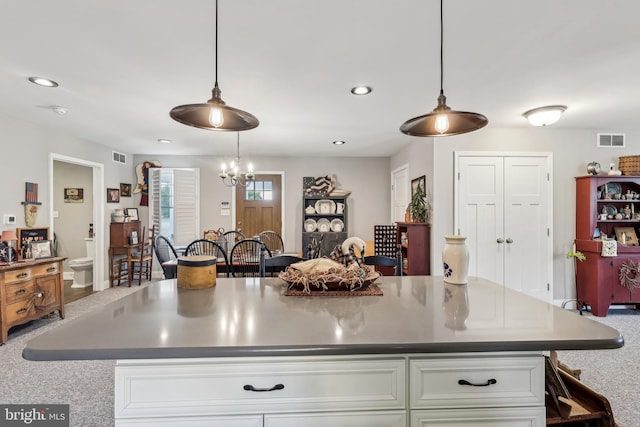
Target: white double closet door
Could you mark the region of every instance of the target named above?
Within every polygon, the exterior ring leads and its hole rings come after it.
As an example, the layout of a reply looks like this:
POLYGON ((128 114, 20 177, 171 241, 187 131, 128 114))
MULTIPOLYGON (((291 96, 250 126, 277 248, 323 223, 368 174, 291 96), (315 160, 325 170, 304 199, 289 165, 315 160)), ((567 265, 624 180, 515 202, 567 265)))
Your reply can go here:
POLYGON ((455 191, 454 225, 458 234, 466 236, 470 254, 470 275, 488 279, 546 301, 551 301, 553 296, 552 281, 553 276, 552 237, 552 157, 550 153, 503 153, 455 153, 455 191))

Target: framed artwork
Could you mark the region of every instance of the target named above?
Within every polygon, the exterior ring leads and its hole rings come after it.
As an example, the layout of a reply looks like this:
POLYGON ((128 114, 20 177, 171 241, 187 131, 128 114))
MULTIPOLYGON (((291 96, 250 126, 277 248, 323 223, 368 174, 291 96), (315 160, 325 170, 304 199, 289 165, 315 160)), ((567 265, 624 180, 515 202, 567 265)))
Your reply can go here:
POLYGON ((623 245, 630 246, 638 246, 639 244, 637 236, 633 227, 616 227, 615 230, 616 236, 616 240, 623 245))
POLYGON ((18 228, 16 233, 18 238, 18 243, 21 248, 25 241, 40 241, 49 240, 49 227, 40 227, 36 228, 18 228))
POLYGON ((43 240, 41 241, 35 241, 31 242, 31 254, 32 258, 36 259, 43 258, 48 258, 53 256, 52 244, 52 240, 43 240))
POLYGON ((132 196, 131 189, 131 184, 124 183, 120 183, 120 193, 121 197, 130 197, 132 196))
POLYGON ((107 188, 107 203, 118 203, 120 200, 120 191, 119 189, 111 188, 107 188))
POLYGON ((126 210, 126 214, 130 221, 137 221, 139 220, 138 213, 138 209, 136 208, 127 208, 126 210))
POLYGON ((139 244, 139 240, 138 233, 137 231, 132 231, 130 235, 130 243, 131 245, 135 245, 139 244))
POLYGON ((64 191, 64 203, 83 203, 83 189, 81 188, 65 188, 64 191))
POLYGON ((422 176, 412 180, 411 183, 411 195, 413 199, 413 196, 416 192, 419 185, 421 187, 424 193, 426 193, 426 176, 424 175, 422 176))

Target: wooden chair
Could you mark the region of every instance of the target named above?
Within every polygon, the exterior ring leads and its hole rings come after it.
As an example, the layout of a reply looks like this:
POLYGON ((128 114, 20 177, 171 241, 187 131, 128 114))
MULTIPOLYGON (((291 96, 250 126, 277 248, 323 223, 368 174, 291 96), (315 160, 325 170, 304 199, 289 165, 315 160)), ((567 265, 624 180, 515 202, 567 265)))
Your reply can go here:
POLYGON ((278 255, 271 257, 264 256, 261 256, 261 260, 260 277, 277 276, 277 273, 284 271, 289 265, 305 260, 302 258, 297 256, 291 255, 278 255))
POLYGON ((260 240, 254 239, 243 239, 236 243, 232 248, 229 260, 233 277, 259 277, 261 272, 261 257, 271 257, 271 253, 260 240))
POLYGON ((231 230, 223 233, 223 237, 226 242, 226 246, 225 250, 229 259, 230 257, 231 251, 234 246, 237 242, 246 238, 246 237, 242 232, 231 230))
POLYGON ((199 239, 190 243, 185 250, 185 256, 196 255, 205 255, 212 256, 217 258, 216 271, 219 274, 223 274, 227 277, 229 277, 229 263, 226 252, 221 245, 214 241, 206 239, 199 239))
POLYGON ((141 283, 143 275, 147 280, 151 280, 152 267, 153 261, 154 248, 155 226, 148 231, 144 225, 141 238, 138 243, 128 245, 128 253, 126 258, 121 258, 118 262, 118 286, 120 286, 125 271, 127 274, 128 286, 130 287, 133 280, 137 277, 139 287, 141 283))
POLYGON ((260 241, 262 241, 269 250, 273 253, 278 253, 279 250, 281 254, 284 250, 284 245, 283 240, 279 233, 270 230, 268 231, 264 231, 260 232, 258 236, 260 241))
POLYGON ((154 247, 156 256, 162 267, 163 268, 164 276, 167 279, 175 278, 177 269, 173 268, 168 268, 162 265, 164 263, 168 261, 177 259, 177 253, 175 249, 171 243, 166 237, 162 235, 158 235, 155 239, 154 247))
POLYGON ((369 265, 383 267, 394 267, 396 276, 403 276, 402 262, 402 258, 401 245, 398 245, 398 248, 396 257, 392 257, 380 255, 372 255, 363 257, 364 264, 369 265))

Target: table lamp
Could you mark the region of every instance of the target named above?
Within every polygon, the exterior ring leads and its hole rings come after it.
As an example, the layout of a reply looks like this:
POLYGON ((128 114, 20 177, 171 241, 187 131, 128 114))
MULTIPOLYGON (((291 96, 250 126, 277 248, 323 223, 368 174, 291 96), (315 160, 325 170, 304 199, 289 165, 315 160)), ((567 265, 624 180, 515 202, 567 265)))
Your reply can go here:
POLYGON ((17 236, 14 230, 3 230, 1 235, 0 240, 7 242, 7 246, 6 261, 9 262, 13 261, 13 256, 12 256, 14 251, 12 243, 13 241, 17 241, 17 236))

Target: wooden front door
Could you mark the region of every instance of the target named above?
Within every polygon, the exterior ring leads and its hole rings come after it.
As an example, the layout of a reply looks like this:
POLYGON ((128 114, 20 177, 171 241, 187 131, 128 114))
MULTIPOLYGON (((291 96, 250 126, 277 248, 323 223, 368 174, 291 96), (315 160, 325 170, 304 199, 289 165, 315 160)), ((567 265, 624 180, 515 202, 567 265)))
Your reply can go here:
POLYGON ((246 186, 236 186, 236 230, 241 232, 248 238, 258 234, 263 231, 270 230, 275 231, 282 235, 281 203, 282 195, 281 175, 275 175, 257 174, 254 182, 250 183, 246 186))

